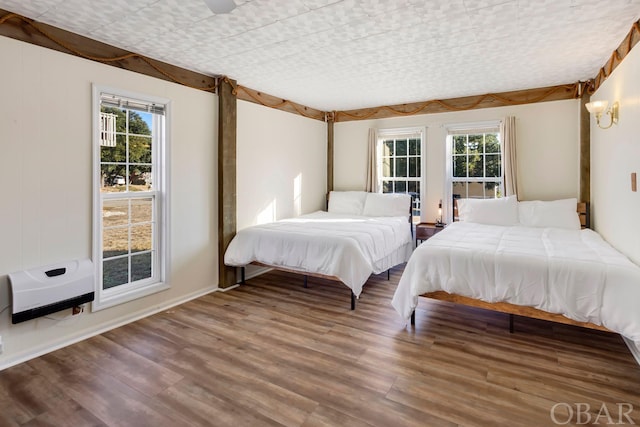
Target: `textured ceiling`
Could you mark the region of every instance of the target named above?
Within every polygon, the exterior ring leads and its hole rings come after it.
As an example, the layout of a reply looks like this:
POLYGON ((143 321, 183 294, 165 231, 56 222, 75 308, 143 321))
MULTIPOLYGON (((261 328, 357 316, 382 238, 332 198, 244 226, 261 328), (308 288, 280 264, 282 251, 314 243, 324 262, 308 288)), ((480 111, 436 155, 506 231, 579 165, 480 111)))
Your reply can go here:
POLYGON ((228 15, 214 15, 201 0, 0 0, 0 7, 67 30, 157 59, 210 75, 227 75, 245 86, 322 110, 342 110, 548 86, 593 78, 640 16, 640 0, 275 0, 234 0, 238 7, 228 15))

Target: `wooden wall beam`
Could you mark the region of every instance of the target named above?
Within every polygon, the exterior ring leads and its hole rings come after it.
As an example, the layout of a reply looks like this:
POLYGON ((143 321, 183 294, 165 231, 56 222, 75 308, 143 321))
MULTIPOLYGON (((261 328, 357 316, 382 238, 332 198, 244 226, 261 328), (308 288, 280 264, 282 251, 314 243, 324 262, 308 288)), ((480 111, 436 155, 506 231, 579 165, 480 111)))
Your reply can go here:
POLYGON ((310 118, 323 121, 325 120, 325 112, 284 99, 277 97, 239 85, 238 84, 236 91, 238 99, 280 110, 310 118))
POLYGON ((333 191, 334 187, 334 120, 331 118, 327 120, 327 192, 333 191))
POLYGON ((224 254, 236 231, 236 172, 237 100, 234 94, 235 81, 227 79, 220 79, 218 90, 219 107, 218 116, 218 185, 217 193, 218 199, 218 238, 219 254, 218 258, 219 272, 219 287, 224 288, 237 284, 236 268, 225 266, 224 261, 224 254))
POLYGON ((562 85, 531 89, 447 99, 443 100, 434 100, 405 104, 335 112, 335 122, 396 117, 413 115, 460 111, 476 109, 498 107, 567 99, 573 99, 577 97, 577 84, 562 85))
POLYGON ((591 115, 588 111, 585 106, 589 101, 589 95, 586 88, 590 86, 591 82, 587 82, 583 87, 584 88, 581 92, 581 96, 579 106, 579 128, 580 150, 579 167, 580 173, 579 184, 580 182, 579 195, 579 201, 590 203, 590 125, 591 115))
POLYGON ((133 52, 122 49, 55 27, 35 21, 20 15, 0 9, 0 34, 18 40, 112 66, 180 84, 197 89, 215 93, 215 78, 160 61, 155 60, 133 52))
POLYGON ((619 65, 632 49, 640 40, 640 20, 635 22, 627 35, 620 44, 617 49, 613 51, 610 57, 603 67, 599 71, 594 80, 595 84, 591 87, 593 92, 598 89, 603 82, 609 77, 615 68, 619 65))

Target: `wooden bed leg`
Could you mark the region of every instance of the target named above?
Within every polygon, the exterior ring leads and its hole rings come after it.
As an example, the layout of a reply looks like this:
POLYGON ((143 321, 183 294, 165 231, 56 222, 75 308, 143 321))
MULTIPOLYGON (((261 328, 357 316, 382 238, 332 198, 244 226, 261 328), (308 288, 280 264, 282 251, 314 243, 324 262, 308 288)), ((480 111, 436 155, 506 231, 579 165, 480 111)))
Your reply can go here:
POLYGON ((245 267, 243 267, 245 266, 241 267, 241 284, 245 284, 245 267))
POLYGON ((352 290, 351 295, 351 310, 355 310, 355 298, 356 298, 354 293, 353 292, 352 290))
POLYGON ((306 275, 304 275, 304 288, 307 288, 308 286, 308 276, 306 275))
POLYGON ((411 325, 415 325, 415 310, 414 310, 411 315, 411 321, 410 319, 411 325))
POLYGON ((390 280, 390 269, 388 269, 387 272, 387 280, 390 280))
POLYGON ((514 316, 513 314, 509 314, 509 327, 510 333, 514 333, 514 316))

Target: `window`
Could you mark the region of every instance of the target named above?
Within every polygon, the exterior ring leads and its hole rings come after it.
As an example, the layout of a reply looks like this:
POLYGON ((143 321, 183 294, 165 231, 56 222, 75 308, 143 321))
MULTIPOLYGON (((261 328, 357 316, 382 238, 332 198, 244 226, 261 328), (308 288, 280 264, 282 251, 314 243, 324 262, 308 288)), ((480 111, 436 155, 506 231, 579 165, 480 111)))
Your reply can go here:
POLYGON ((165 119, 168 101, 95 86, 94 92, 94 261, 96 268, 96 299, 93 305, 94 310, 100 309, 131 300, 167 288, 167 266, 168 208, 166 185, 167 179, 165 119))
POLYGON ((447 141, 448 165, 448 176, 450 196, 448 206, 448 212, 452 212, 452 200, 456 198, 493 198, 500 197, 504 194, 502 172, 501 146, 498 123, 492 123, 482 126, 477 124, 471 127, 449 128, 447 141))
POLYGON ((422 151, 423 129, 407 129, 382 130, 378 133, 379 173, 380 188, 383 193, 410 193, 413 198, 413 215, 415 220, 419 222, 420 214, 422 170, 422 164, 421 155, 422 151))

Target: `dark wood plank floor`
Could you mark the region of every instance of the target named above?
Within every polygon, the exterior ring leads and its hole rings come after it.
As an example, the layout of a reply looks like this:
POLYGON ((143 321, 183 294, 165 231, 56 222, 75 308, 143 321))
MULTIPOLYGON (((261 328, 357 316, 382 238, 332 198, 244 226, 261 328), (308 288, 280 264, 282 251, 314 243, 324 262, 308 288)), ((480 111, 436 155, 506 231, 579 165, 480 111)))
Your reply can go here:
POLYGON ((507 315, 421 299, 415 328, 405 325, 389 304, 402 269, 396 268, 387 282, 385 274, 370 278, 354 312, 349 309, 349 290, 343 284, 310 277, 308 289, 303 288, 300 276, 275 271, 249 281, 247 285, 225 293, 216 293, 0 372, 0 426, 171 426, 192 425, 215 426, 382 426, 517 425, 538 426, 555 425, 550 415, 553 407, 557 422, 581 425, 589 417, 603 425, 610 421, 640 424, 640 369, 619 336, 517 317, 515 334, 509 334, 507 315), (627 417, 619 418, 619 407, 627 417))

